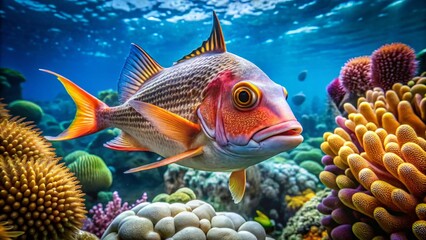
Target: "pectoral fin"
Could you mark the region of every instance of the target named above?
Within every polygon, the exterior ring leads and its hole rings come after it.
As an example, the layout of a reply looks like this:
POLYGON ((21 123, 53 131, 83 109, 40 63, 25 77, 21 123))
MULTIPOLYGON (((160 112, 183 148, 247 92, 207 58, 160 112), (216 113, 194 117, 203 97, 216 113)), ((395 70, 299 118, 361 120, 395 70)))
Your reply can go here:
POLYGON ((132 107, 151 123, 159 132, 163 134, 169 138, 182 143, 185 147, 189 148, 194 138, 201 130, 200 125, 192 122, 178 115, 167 110, 149 103, 133 100, 129 102, 132 107))
POLYGON ((230 177, 229 184, 229 189, 231 193, 234 203, 239 203, 242 199, 244 195, 246 184, 246 169, 236 171, 232 172, 230 177))
POLYGON ((125 171, 125 173, 132 173, 140 171, 147 170, 163 166, 180 161, 181 160, 197 156, 202 154, 204 152, 203 151, 202 147, 198 147, 200 148, 193 149, 171 157, 163 159, 163 160, 149 164, 134 168, 125 171))
POLYGON ((104 148, 105 147, 115 150, 122 151, 149 151, 149 149, 139 144, 136 139, 135 139, 130 135, 124 132, 123 131, 120 135, 104 144, 104 148))

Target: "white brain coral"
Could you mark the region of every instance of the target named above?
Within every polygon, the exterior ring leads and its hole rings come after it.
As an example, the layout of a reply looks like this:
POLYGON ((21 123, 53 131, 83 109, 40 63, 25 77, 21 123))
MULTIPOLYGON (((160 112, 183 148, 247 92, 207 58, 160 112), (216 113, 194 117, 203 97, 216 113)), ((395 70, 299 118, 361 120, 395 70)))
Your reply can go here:
POLYGON ((240 240, 267 240, 266 234, 264 229, 259 223, 252 221, 246 221, 238 214, 230 212, 216 212, 214 208, 209 204, 199 200, 192 200, 185 204, 181 203, 174 203, 170 204, 161 202, 151 203, 142 203, 130 210, 124 212, 116 217, 102 236, 102 240, 160 240, 164 239, 183 240, 221 240, 225 239, 240 240))

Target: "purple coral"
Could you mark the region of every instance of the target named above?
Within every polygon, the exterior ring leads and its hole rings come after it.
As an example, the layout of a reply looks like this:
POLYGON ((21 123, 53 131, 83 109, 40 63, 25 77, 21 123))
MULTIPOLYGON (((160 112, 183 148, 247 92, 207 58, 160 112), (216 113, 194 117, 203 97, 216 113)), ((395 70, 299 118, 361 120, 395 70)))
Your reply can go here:
POLYGON ((381 87, 385 91, 391 89, 394 83, 399 83, 406 84, 415 75, 416 67, 416 56, 414 50, 410 47, 402 43, 394 43, 385 45, 374 51, 371 57, 371 63, 372 83, 374 87, 381 87))
POLYGON ((117 191, 113 191, 113 199, 107 203, 105 209, 101 203, 94 206, 89 212, 89 214, 93 214, 91 218, 87 218, 85 224, 84 222, 83 230, 90 232, 94 234, 100 238, 106 229, 116 216, 125 211, 130 209, 139 204, 147 201, 147 195, 145 192, 134 204, 130 205, 127 201, 122 204, 122 200, 119 195, 117 191))
POLYGON ((346 93, 346 92, 339 79, 340 78, 336 78, 331 82, 329 83, 326 89, 328 94, 332 100, 336 105, 337 106, 339 106, 346 93))

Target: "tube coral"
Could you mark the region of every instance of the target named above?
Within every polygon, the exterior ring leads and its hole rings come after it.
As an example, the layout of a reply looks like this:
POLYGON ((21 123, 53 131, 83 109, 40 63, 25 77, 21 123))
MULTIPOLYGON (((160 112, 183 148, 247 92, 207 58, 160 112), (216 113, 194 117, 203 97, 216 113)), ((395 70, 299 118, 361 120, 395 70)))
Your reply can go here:
POLYGON ((348 119, 337 117, 336 121, 339 126, 333 133, 328 132, 324 134, 324 141, 320 148, 327 154, 321 161, 326 165, 325 169, 320 175, 320 179, 325 185, 333 190, 331 195, 325 199, 318 207, 321 212, 328 215, 322 221, 323 225, 327 227, 333 239, 370 239, 377 236, 394 239, 424 239, 426 226, 425 216, 426 196, 426 168, 425 111, 426 78, 416 77, 411 80, 408 85, 395 84, 392 89, 385 93, 379 88, 367 91, 366 96, 358 99, 357 107, 347 103, 343 106, 348 114, 348 119))

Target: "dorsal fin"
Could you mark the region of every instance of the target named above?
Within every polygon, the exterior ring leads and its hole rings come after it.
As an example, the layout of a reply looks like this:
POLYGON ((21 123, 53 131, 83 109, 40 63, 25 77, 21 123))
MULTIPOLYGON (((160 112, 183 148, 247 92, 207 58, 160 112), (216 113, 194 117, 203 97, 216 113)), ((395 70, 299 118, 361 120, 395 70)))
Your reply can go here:
POLYGON ((226 47, 224 38, 220 23, 215 11, 213 11, 213 27, 210 36, 207 40, 203 42, 201 46, 179 60, 176 62, 178 63, 190 58, 200 55, 206 52, 226 52, 226 47))
POLYGON ((159 72, 163 69, 155 60, 151 58, 149 54, 144 51, 141 47, 133 43, 132 43, 129 55, 127 58, 119 79, 118 86, 118 91, 120 103, 123 103, 133 95, 139 90, 143 83, 159 72))

